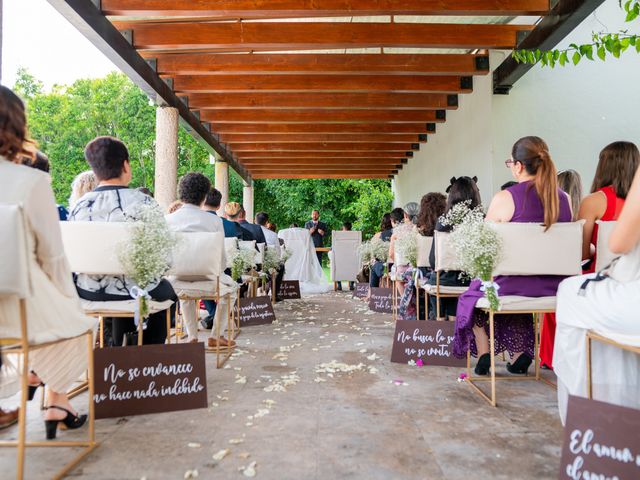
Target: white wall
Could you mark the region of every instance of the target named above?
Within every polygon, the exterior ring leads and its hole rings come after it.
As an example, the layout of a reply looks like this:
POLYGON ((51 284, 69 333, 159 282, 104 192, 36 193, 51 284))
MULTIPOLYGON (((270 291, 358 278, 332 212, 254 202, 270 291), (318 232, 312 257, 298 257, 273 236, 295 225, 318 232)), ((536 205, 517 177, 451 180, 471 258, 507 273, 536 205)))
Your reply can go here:
MULTIPOLYGON (((483 202, 488 205, 492 194, 505 182, 510 180, 510 173, 504 165, 514 142, 522 136, 537 135, 546 140, 558 170, 573 168, 581 174, 585 188, 589 188, 601 149, 614 140, 628 140, 640 145, 640 55, 630 50, 619 59, 610 58, 605 62, 582 61, 578 66, 557 67, 553 70, 536 66, 517 82, 509 95, 491 95, 491 77, 474 77, 474 93, 460 96, 459 110, 447 112, 447 123, 438 126, 436 132, 399 174, 394 182, 398 205, 417 200, 428 191, 444 191, 451 176, 478 175, 483 202)), ((616 0, 607 0, 600 8, 573 31, 558 47, 589 41, 592 31, 627 29, 639 31, 640 22, 624 24, 624 15, 616 0)), ((492 52, 491 67, 496 68, 504 57, 503 52, 492 52)))

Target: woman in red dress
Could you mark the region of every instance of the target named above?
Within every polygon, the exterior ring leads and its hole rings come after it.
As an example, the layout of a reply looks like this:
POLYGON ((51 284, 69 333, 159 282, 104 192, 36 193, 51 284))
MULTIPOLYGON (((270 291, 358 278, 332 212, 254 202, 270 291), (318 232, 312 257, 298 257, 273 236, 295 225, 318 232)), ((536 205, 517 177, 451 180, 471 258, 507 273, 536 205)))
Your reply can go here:
MULTIPOLYGON (((599 161, 591 189, 591 194, 585 197, 580 206, 577 218, 585 220, 583 231, 583 248, 582 257, 587 263, 583 273, 591 273, 595 271, 595 254, 597 242, 598 228, 597 221, 616 221, 623 206, 632 181, 640 162, 640 154, 637 147, 631 142, 618 141, 607 146, 600 152, 599 161)), ((552 368, 553 349, 555 333, 555 314, 545 315, 543 328, 541 336, 540 357, 541 364, 552 368)))

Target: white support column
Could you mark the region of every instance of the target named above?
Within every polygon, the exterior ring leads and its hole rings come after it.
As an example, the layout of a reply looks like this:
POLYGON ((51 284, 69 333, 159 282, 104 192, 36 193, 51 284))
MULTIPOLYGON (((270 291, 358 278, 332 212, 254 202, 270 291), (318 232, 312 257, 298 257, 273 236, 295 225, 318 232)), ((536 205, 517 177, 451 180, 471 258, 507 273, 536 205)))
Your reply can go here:
POLYGON ((164 210, 176 199, 178 155, 177 145, 178 135, 178 109, 166 106, 159 106, 156 110, 156 151, 155 174, 155 199, 164 210))
POLYGON ((244 186, 243 191, 243 205, 246 212, 246 219, 253 224, 254 220, 254 202, 253 187, 253 183, 248 183, 245 181, 243 181, 244 186))
POLYGON ((222 193, 222 197, 219 211, 223 211, 226 204, 229 200, 229 180, 228 163, 220 160, 215 160, 215 188, 222 193))

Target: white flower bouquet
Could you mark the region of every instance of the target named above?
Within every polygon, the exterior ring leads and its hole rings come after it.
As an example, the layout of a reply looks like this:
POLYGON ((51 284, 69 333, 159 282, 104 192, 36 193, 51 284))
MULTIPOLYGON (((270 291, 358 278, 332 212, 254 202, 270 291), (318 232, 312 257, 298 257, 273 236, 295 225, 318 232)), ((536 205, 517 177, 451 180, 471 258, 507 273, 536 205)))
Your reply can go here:
POLYGON ((472 209, 470 208, 471 200, 466 200, 452 206, 450 210, 439 218, 439 222, 444 226, 448 226, 455 227, 465 221, 471 220, 467 217, 472 216, 474 221, 483 221, 484 217, 484 212, 482 206, 480 205, 472 209))
POLYGON ((363 264, 371 263, 377 260, 387 263, 389 250, 389 242, 384 241, 378 237, 375 237, 361 244, 358 251, 363 264))
POLYGON ((417 264, 417 237, 419 234, 417 230, 413 224, 408 223, 406 224, 401 224, 394 229, 394 234, 396 235, 395 246, 395 251, 398 257, 402 259, 415 268, 417 264))
MULTIPOLYGON (((467 215, 461 218, 459 223, 455 225, 451 235, 451 239, 463 270, 469 277, 483 281, 481 289, 490 303, 491 308, 496 311, 499 307, 498 285, 493 282, 493 271, 501 256, 502 246, 500 239, 496 231, 489 226, 484 220, 484 215, 481 208, 469 209, 467 204, 467 215)), ((461 207, 458 213, 462 211, 461 207)))
POLYGON ((280 266, 281 260, 275 247, 267 245, 265 249, 264 256, 263 264, 262 268, 265 273, 271 274, 275 273, 278 267, 280 266))
POLYGON ((156 203, 145 203, 140 205, 133 215, 127 218, 128 222, 133 222, 130 239, 122 244, 119 254, 119 259, 124 269, 125 275, 131 279, 140 290, 141 306, 140 316, 144 319, 148 316, 147 294, 146 289, 149 285, 158 280, 170 269, 173 250, 177 242, 175 234, 169 228, 166 222, 162 211, 156 203))
POLYGON ((243 274, 256 267, 256 250, 253 248, 246 248, 240 247, 235 251, 231 261, 231 275, 234 280, 239 280, 243 274))

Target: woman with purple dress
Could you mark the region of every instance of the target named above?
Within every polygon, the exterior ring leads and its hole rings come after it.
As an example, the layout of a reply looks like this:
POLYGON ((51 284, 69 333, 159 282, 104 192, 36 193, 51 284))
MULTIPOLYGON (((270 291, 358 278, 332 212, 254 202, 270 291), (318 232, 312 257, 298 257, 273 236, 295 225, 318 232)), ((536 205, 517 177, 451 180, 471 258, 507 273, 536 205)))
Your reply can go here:
MULTIPOLYGON (((571 222, 572 214, 568 196, 558 188, 556 169, 551 159, 547 145, 540 137, 524 137, 514 144, 511 157, 505 163, 518 183, 494 196, 485 220, 497 222, 540 223, 547 228, 557 222, 571 222)), ((468 351, 479 357, 475 370, 476 375, 489 375, 490 367, 488 314, 475 309, 476 302, 484 296, 480 280, 474 280, 467 291, 458 300, 454 346, 454 356, 465 357, 468 351)), ((511 360, 506 369, 513 374, 525 374, 532 362, 534 351, 534 333, 531 315, 513 315, 506 314, 495 316, 495 354, 508 350, 511 360)), ((559 284, 565 277, 548 275, 544 276, 498 276, 494 281, 500 286, 499 295, 521 295, 530 297, 555 296, 559 284)))

